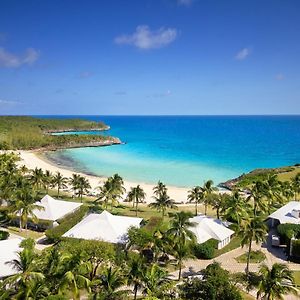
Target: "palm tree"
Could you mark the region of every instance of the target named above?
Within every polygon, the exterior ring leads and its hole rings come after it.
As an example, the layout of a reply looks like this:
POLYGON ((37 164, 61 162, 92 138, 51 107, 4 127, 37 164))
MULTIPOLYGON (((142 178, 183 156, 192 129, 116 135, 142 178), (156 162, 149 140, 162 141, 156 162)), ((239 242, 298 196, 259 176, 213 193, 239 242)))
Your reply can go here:
POLYGON ((161 268, 156 264, 153 264, 145 270, 143 273, 142 280, 143 290, 143 294, 144 294, 150 297, 153 297, 153 299, 157 299, 158 296, 160 300, 161 298, 162 291, 165 286, 170 283, 170 280, 166 271, 161 268))
POLYGON ((190 229, 190 228, 195 226, 195 224, 189 220, 192 216, 192 213, 188 212, 181 211, 176 213, 168 213, 171 218, 171 224, 169 229, 166 234, 171 237, 175 246, 174 250, 175 250, 177 255, 179 267, 179 274, 178 281, 181 277, 182 266, 182 262, 183 258, 187 255, 186 248, 188 242, 195 242, 196 238, 194 234, 190 229))
POLYGON ((31 174, 30 179, 31 182, 36 189, 39 189, 43 184, 43 182, 44 174, 41 168, 36 168, 30 172, 33 174, 31 174))
POLYGON ((227 202, 230 196, 228 194, 224 193, 216 193, 212 195, 211 200, 211 204, 212 208, 216 210, 217 218, 218 219, 220 219, 220 212, 223 208, 225 206, 226 200, 227 202))
POLYGON ((134 208, 135 203, 134 200, 134 196, 132 190, 130 190, 127 194, 126 198, 125 198, 124 202, 132 202, 132 207, 134 208))
POLYGON ((157 196, 153 196, 153 197, 155 200, 155 202, 150 203, 148 206, 152 208, 156 209, 160 212, 162 212, 162 218, 164 218, 166 210, 169 208, 171 209, 175 209, 178 207, 175 205, 175 201, 172 199, 167 195, 167 191, 166 190, 157 196))
POLYGON ((138 209, 138 203, 142 202, 145 198, 146 197, 146 193, 144 191, 140 186, 141 185, 137 185, 136 187, 131 188, 130 192, 132 195, 133 200, 135 204, 135 207, 136 215, 137 217, 138 209))
POLYGON ((289 269, 287 265, 278 263, 275 263, 270 270, 267 265, 262 265, 259 271, 260 277, 257 295, 257 299, 264 299, 271 300, 280 299, 284 299, 283 295, 287 294, 292 293, 296 295, 298 291, 294 286, 294 280, 293 273, 289 269))
POLYGON ((222 211, 226 219, 230 221, 234 221, 238 226, 241 222, 241 220, 247 216, 249 211, 251 207, 249 203, 245 201, 245 199, 240 195, 239 191, 235 190, 237 191, 233 191, 231 195, 227 198, 223 208, 222 207, 222 211))
POLYGON ((295 192, 294 190, 293 183, 290 181, 283 181, 285 182, 280 182, 281 192, 284 198, 288 201, 292 200, 295 196, 295 192))
POLYGON ((46 190, 47 195, 48 194, 49 188, 53 181, 53 178, 51 172, 48 170, 45 171, 42 181, 43 179, 43 185, 46 190))
POLYGON ((73 173, 72 176, 69 181, 70 184, 74 193, 74 197, 77 193, 78 188, 79 189, 80 180, 81 176, 78 174, 73 173))
POLYGON ((16 270, 17 274, 9 277, 5 280, 5 284, 12 285, 17 287, 18 295, 17 299, 31 299, 28 297, 32 291, 32 285, 36 284, 43 281, 45 277, 42 273, 38 271, 37 264, 37 260, 38 258, 33 248, 26 248, 17 254, 18 258, 11 261, 5 262, 13 267, 12 268, 16 270))
POLYGON ((207 212, 207 208, 208 204, 210 204, 211 195, 216 191, 216 188, 212 185, 214 184, 212 180, 209 180, 205 182, 202 188, 204 195, 205 214, 206 216, 207 212))
POLYGON ((265 195, 268 200, 268 213, 270 213, 270 210, 273 205, 279 202, 279 203, 282 202, 281 189, 280 183, 279 182, 277 178, 277 175, 273 174, 268 174, 266 180, 264 181, 265 191, 265 195))
POLYGON ((160 181, 159 180, 156 186, 154 186, 153 190, 153 194, 157 197, 158 197, 164 193, 168 192, 167 191, 167 188, 165 184, 164 184, 160 181))
POLYGON ((119 268, 117 268, 113 269, 110 265, 110 267, 106 268, 102 274, 100 280, 100 285, 102 288, 100 292, 100 299, 107 300, 118 300, 124 298, 128 295, 129 291, 127 290, 121 289, 119 289, 125 285, 125 280, 119 268))
POLYGON ((267 190, 266 185, 264 182, 260 181, 256 181, 250 189, 250 193, 247 199, 248 202, 253 201, 253 214, 256 215, 258 211, 259 212, 266 212, 267 208, 267 204, 264 197, 265 197, 267 192, 265 191, 267 190))
POLYGON ((89 183, 88 179, 84 178, 86 177, 81 176, 78 181, 77 188, 78 190, 77 195, 78 193, 78 197, 80 197, 82 203, 82 198, 84 194, 88 193, 88 192, 91 187, 90 183, 89 183))
POLYGON ((300 190, 300 173, 297 173, 295 177, 292 178, 292 183, 295 195, 295 202, 297 199, 298 194, 299 196, 300 190))
POLYGON ((112 187, 111 180, 108 178, 104 184, 98 189, 100 189, 100 193, 95 201, 95 203, 102 202, 100 203, 104 202, 104 206, 106 210, 107 209, 108 203, 111 202, 112 202, 113 195, 112 194, 112 187))
POLYGON ((63 268, 65 268, 65 272, 62 279, 60 283, 60 293, 68 286, 68 290, 72 291, 73 295, 73 300, 80 300, 80 289, 83 288, 90 292, 90 281, 88 278, 89 269, 89 265, 83 262, 80 255, 74 255, 66 254, 62 257, 60 262, 63 268))
POLYGON ((254 241, 257 243, 265 241, 267 232, 267 226, 266 226, 262 217, 253 215, 255 216, 249 216, 243 219, 240 225, 240 229, 238 233, 241 237, 242 238, 241 242, 242 248, 246 245, 248 245, 247 265, 246 266, 246 274, 249 275, 249 267, 250 257, 252 246, 252 242, 254 241))
POLYGON ((37 218, 35 214, 34 215, 34 210, 42 210, 45 208, 41 206, 36 204, 35 205, 35 200, 36 196, 34 191, 29 186, 25 186, 20 189, 17 190, 15 194, 15 199, 16 199, 13 203, 11 207, 11 209, 13 213, 17 213, 18 216, 19 214, 19 222, 20 230, 21 232, 23 227, 25 224, 25 229, 27 233, 27 225, 28 217, 32 217, 30 218, 35 222, 37 222, 37 218))
POLYGON ((198 213, 198 204, 202 203, 204 200, 204 195, 205 195, 203 190, 202 187, 198 186, 197 186, 193 188, 188 192, 188 202, 192 203, 193 201, 195 204, 195 214, 197 217, 198 213))
POLYGON ((129 271, 127 275, 127 285, 132 286, 133 286, 134 300, 136 300, 137 296, 138 289, 142 287, 143 266, 143 263, 140 258, 138 258, 130 261, 129 266, 129 271))
POLYGON ((60 190, 66 188, 67 188, 68 179, 66 177, 62 177, 64 176, 59 172, 58 172, 54 175, 53 179, 52 184, 54 187, 57 187, 57 197, 59 197, 60 190))

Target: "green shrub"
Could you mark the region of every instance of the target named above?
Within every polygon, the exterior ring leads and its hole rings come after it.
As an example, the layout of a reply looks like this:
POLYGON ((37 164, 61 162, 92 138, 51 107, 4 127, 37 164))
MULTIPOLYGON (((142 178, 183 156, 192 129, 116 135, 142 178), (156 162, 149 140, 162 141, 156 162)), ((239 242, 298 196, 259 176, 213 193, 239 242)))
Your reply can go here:
POLYGON ((299 238, 300 236, 300 224, 281 224, 277 226, 277 231, 280 237, 282 243, 288 244, 290 240, 294 235, 295 238, 299 238))
POLYGON ((0 240, 4 240, 8 239, 9 235, 10 235, 9 232, 0 230, 0 240))
POLYGON ((88 211, 88 206, 82 205, 81 207, 74 212, 70 214, 59 220, 59 225, 53 228, 46 230, 46 232, 45 233, 49 240, 54 242, 60 240, 61 236, 70 229, 78 223, 84 218, 88 211))
POLYGON ((219 242, 213 239, 209 239, 209 240, 201 244, 196 244, 194 247, 194 255, 199 259, 210 259, 214 257, 214 253, 216 248, 217 248, 218 243, 219 242))
POLYGON ((293 240, 291 241, 291 245, 292 251, 291 256, 296 258, 300 258, 300 240, 293 240))

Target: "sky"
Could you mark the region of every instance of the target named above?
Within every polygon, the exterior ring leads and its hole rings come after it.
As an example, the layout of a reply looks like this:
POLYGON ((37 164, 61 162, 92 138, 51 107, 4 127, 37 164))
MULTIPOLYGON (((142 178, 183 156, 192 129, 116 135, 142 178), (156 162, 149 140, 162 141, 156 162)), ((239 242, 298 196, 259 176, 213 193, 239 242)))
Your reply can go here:
POLYGON ((294 0, 114 0, 104 1, 80 0, 0 0, 0 114, 45 114, 136 115, 186 115, 281 114, 300 114, 300 0, 294 0))

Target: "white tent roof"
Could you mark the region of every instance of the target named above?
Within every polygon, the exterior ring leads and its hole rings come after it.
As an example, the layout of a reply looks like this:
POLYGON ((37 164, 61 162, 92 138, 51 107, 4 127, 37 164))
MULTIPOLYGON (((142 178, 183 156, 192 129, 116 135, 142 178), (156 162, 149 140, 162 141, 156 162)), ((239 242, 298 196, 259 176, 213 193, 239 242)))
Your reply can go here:
POLYGON ((136 218, 132 217, 120 216, 113 215, 106 211, 104 211, 100 214, 91 214, 89 215, 76 225, 63 235, 63 237, 67 237, 83 239, 94 240, 102 240, 106 242, 115 243, 124 243, 126 238, 128 229, 132 226, 139 227, 142 220, 142 218, 136 218))
POLYGON ((196 227, 191 227, 190 230, 196 235, 197 241, 199 244, 203 243, 211 238, 220 241, 222 241, 227 238, 231 236, 234 232, 223 225, 222 221, 208 217, 203 215, 200 215, 189 219, 191 220, 189 221, 196 223, 196 227))
POLYGON ((298 201, 291 201, 277 210, 271 214, 270 213, 269 218, 277 219, 282 224, 288 223, 295 224, 300 224, 300 218, 296 218, 296 217, 292 215, 292 211, 295 210, 300 210, 300 202, 298 201))
POLYGON ((19 245, 22 240, 21 238, 15 238, 13 239, 4 240, 0 241, 0 278, 1 278, 13 275, 19 273, 10 265, 5 263, 11 261, 18 258, 17 253, 23 250, 19 246, 19 245))
POLYGON ((67 201, 57 200, 48 195, 46 195, 38 202, 35 203, 38 205, 44 207, 44 210, 37 210, 37 209, 33 211, 34 215, 36 215, 38 219, 55 221, 72 212, 82 205, 81 203, 71 202, 67 201))

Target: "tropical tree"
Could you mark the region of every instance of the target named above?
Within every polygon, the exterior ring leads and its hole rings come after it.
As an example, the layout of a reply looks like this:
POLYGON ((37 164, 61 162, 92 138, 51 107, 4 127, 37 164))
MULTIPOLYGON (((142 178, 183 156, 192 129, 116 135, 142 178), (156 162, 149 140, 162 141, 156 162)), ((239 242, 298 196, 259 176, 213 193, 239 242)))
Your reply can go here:
POLYGON ((71 179, 70 177, 69 182, 73 191, 75 197, 76 193, 77 195, 77 191, 79 188, 80 180, 81 176, 78 174, 73 173, 71 179))
POLYGON ((228 200, 230 196, 228 194, 224 193, 214 193, 211 197, 211 204, 212 208, 216 210, 217 218, 218 219, 220 219, 220 212, 223 208, 228 200))
POLYGON ((266 226, 262 217, 258 216, 252 216, 245 217, 239 225, 240 227, 238 234, 242 237, 241 244, 243 248, 246 245, 248 245, 248 252, 247 256, 246 273, 248 276, 249 272, 249 268, 250 256, 252 247, 252 243, 255 242, 257 243, 265 241, 267 232, 267 226, 266 226))
POLYGON ((262 265, 259 271, 260 278, 259 282, 257 295, 257 299, 262 299, 271 300, 280 299, 284 299, 284 295, 292 293, 296 295, 298 291, 294 286, 294 280, 293 273, 289 269, 287 265, 278 263, 276 263, 270 268, 266 265, 262 265))
POLYGON ((256 181, 251 187, 249 190, 249 196, 247 197, 247 201, 249 202, 253 201, 253 213, 255 216, 259 212, 261 213, 266 212, 268 203, 266 201, 265 197, 267 193, 267 190, 266 185, 264 182, 260 181, 256 181))
POLYGON ((138 290, 142 287, 143 271, 143 267, 144 263, 142 262, 140 258, 135 258, 137 259, 132 259, 129 264, 129 271, 127 275, 127 285, 132 286, 133 286, 134 300, 136 300, 138 290))
POLYGON ((109 300, 118 300, 127 298, 128 293, 129 295, 129 290, 125 289, 119 289, 124 286, 126 282, 124 277, 119 268, 114 268, 111 266, 106 268, 105 268, 101 275, 99 280, 95 281, 99 284, 100 288, 101 289, 94 293, 94 299, 109 300), (99 298, 95 297, 99 296, 99 298))
POLYGON ((166 210, 169 208, 170 209, 175 209, 178 207, 175 205, 175 201, 168 196, 167 191, 168 190, 166 190, 156 196, 152 196, 155 200, 155 202, 150 203, 148 206, 157 210, 160 212, 162 212, 162 218, 164 218, 166 210))
POLYGON ((35 168, 35 169, 31 171, 31 173, 30 180, 33 185, 36 189, 39 189, 43 184, 44 173, 43 172, 41 168, 35 168))
POLYGON ((291 201, 295 196, 295 191, 293 185, 294 184, 290 181, 282 181, 284 182, 280 182, 281 191, 282 195, 287 201, 291 201))
POLYGON ((232 221, 239 225, 241 223, 242 219, 246 217, 251 208, 251 205, 240 195, 239 191, 236 190, 232 192, 232 193, 226 200, 222 209, 222 212, 227 220, 232 221))
POLYGON ((167 191, 167 188, 165 184, 160 181, 159 180, 156 186, 154 186, 153 190, 153 194, 157 197, 158 197, 164 193, 168 192, 167 191))
POLYGON ((170 280, 166 271, 161 268, 156 264, 153 264, 147 268, 143 273, 142 278, 143 294, 147 295, 149 297, 153 297, 153 299, 156 299, 156 297, 160 297, 159 299, 161 299, 161 294, 165 288, 170 282, 170 280))
POLYGON ((60 190, 66 188, 67 188, 68 179, 66 177, 62 177, 64 176, 59 172, 58 172, 53 176, 53 180, 52 183, 53 187, 57 187, 57 197, 59 197, 60 190))
POLYGON ((300 173, 297 173, 295 177, 292 178, 292 185, 294 190, 295 196, 295 202, 297 199, 298 194, 299 196, 300 190, 300 173))
POLYGON ((46 193, 48 194, 49 188, 53 181, 53 178, 51 172, 48 170, 46 170, 43 176, 43 180, 42 178, 44 188, 46 189, 46 193))
POLYGON ((195 226, 195 223, 191 222, 190 219, 192 217, 192 213, 188 212, 181 211, 176 213, 168 213, 171 218, 171 224, 169 229, 166 234, 172 239, 174 247, 173 249, 178 260, 179 270, 179 274, 178 279, 179 281, 181 277, 182 265, 182 260, 189 254, 187 250, 188 243, 194 243, 196 238, 194 234, 190 229, 190 228, 195 226))
POLYGON ((197 217, 198 213, 198 204, 204 202, 204 195, 205 197, 204 190, 199 186, 195 186, 195 187, 191 189, 188 193, 188 202, 193 203, 195 203, 195 214, 197 217))
POLYGON ((15 201, 13 201, 11 207, 10 205, 10 210, 15 214, 19 216, 19 224, 20 230, 21 232, 24 225, 27 232, 27 222, 29 217, 35 222, 37 222, 37 218, 35 214, 34 215, 34 210, 42 210, 45 208, 35 203, 36 197, 36 195, 34 191, 31 187, 32 186, 24 186, 16 191, 15 196, 15 201))
POLYGON ((282 197, 281 190, 282 192, 281 186, 276 174, 268 174, 266 179, 264 182, 265 190, 264 188, 266 199, 267 197, 268 203, 268 208, 267 210, 269 214, 270 212, 270 210, 273 205, 282 202, 282 197))
POLYGON ((5 262, 18 272, 17 274, 9 277, 5 280, 5 286, 16 286, 16 299, 32 299, 31 297, 34 290, 34 286, 43 282, 45 277, 38 269, 38 261, 39 257, 35 252, 33 247, 27 247, 22 251, 17 254, 17 258, 11 261, 5 262))
POLYGON ((138 210, 138 203, 142 203, 146 196, 146 194, 142 188, 141 189, 140 185, 135 186, 137 187, 132 187, 130 191, 131 196, 135 205, 136 216, 137 216, 138 210))
POLYGON ((207 180, 209 181, 204 182, 204 184, 202 188, 204 195, 204 202, 203 200, 205 207, 205 216, 207 213, 207 208, 210 203, 211 197, 211 196, 216 190, 216 188, 212 185, 214 184, 212 180, 207 180))
POLYGON ((91 188, 91 186, 89 182, 85 177, 81 176, 80 177, 78 181, 77 188, 78 191, 77 192, 78 197, 80 197, 82 203, 82 198, 84 194, 88 193, 90 188, 91 188))

